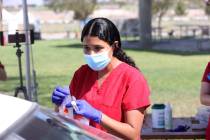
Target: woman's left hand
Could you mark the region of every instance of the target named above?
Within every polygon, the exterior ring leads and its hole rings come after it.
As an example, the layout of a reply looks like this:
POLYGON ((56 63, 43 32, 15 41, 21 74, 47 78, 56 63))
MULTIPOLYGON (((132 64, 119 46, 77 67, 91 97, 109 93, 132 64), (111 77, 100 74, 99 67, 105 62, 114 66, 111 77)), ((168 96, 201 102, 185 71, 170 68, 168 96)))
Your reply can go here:
MULTIPOLYGON (((102 115, 101 111, 98 110, 91 106, 87 101, 83 100, 76 100, 76 104, 78 108, 78 110, 74 110, 76 114, 83 115, 83 116, 96 122, 99 123, 101 122, 102 115)), ((70 103, 66 105, 67 108, 72 107, 72 104, 70 103)))

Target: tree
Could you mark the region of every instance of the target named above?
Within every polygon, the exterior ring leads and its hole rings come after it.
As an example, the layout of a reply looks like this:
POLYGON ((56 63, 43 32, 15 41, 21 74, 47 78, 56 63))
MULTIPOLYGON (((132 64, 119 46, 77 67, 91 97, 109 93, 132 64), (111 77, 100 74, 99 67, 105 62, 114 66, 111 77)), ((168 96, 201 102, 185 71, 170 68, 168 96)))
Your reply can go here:
POLYGON ((77 19, 81 20, 85 20, 88 15, 92 13, 96 5, 96 0, 45 0, 47 6, 57 12, 63 11, 67 11, 70 10, 74 11, 74 18, 77 19))
POLYGON ((205 11, 206 15, 208 15, 209 18, 210 14, 210 5, 206 5, 205 7, 205 11))
POLYGON ((197 9, 198 7, 198 9, 203 7, 205 5, 205 1, 203 0, 179 0, 183 2, 181 3, 184 3, 186 7, 186 8, 190 8, 197 9))
POLYGON ((208 6, 210 6, 210 0, 205 0, 205 4, 208 6))
POLYGON ((180 16, 185 14, 186 13, 186 9, 185 5, 182 0, 179 0, 176 5, 175 10, 176 15, 180 16))
POLYGON ((161 30, 160 32, 161 27, 162 17, 166 14, 168 10, 173 4, 173 1, 175 0, 153 0, 152 5, 152 11, 153 17, 154 15, 158 17, 158 36, 161 37, 161 30))
POLYGON ((125 3, 129 3, 125 0, 113 0, 109 2, 114 3, 118 5, 119 5, 120 9, 121 8, 125 5, 127 4, 125 3))

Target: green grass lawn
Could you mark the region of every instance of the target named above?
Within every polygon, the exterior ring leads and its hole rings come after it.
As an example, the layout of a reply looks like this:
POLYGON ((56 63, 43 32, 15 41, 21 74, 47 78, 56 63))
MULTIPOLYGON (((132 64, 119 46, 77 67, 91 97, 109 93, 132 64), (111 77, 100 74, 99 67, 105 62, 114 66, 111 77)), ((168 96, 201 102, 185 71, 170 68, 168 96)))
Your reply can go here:
MULTIPOLYGON (((164 53, 151 51, 137 50, 126 50, 127 54, 133 58, 147 79, 151 89, 151 97, 152 103, 165 103, 169 102, 172 104, 174 116, 190 116, 195 115, 197 109, 200 105, 199 100, 199 94, 201 77, 206 65, 209 60, 209 55, 205 54, 189 54, 181 55, 174 53, 164 53)), ((69 84, 75 70, 84 63, 82 51, 78 40, 56 40, 52 41, 37 41, 33 47, 35 66, 37 73, 37 79, 39 84, 39 88, 38 92, 39 96, 39 103, 44 106, 53 107, 50 97, 53 89, 56 85, 67 85, 69 84)), ((0 59, 5 65, 9 79, 5 82, 0 82, 0 91, 9 92, 14 92, 14 88, 19 85, 18 64, 17 65, 16 49, 10 46, 0 48, 0 59)), ((22 58, 23 66, 23 72, 25 75, 25 53, 22 58)), ((20 47, 24 51, 25 47, 20 47)))

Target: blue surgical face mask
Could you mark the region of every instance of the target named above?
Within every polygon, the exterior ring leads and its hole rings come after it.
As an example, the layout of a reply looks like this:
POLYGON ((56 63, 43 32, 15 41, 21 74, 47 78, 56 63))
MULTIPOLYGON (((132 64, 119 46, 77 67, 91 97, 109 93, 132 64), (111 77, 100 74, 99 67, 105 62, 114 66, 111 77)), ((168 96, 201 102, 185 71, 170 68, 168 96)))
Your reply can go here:
POLYGON ((88 55, 84 54, 84 55, 86 62, 90 68, 96 71, 99 71, 103 69, 110 63, 111 59, 108 55, 109 51, 105 51, 97 54, 88 55))

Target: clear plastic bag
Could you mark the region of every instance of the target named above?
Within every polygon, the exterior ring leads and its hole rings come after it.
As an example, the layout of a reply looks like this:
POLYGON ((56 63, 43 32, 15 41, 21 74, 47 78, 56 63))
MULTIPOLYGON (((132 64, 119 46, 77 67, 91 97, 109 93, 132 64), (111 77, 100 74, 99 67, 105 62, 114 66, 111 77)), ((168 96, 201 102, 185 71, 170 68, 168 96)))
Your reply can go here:
POLYGON ((69 95, 66 96, 62 103, 59 107, 59 113, 64 116, 68 118, 72 118, 73 120, 73 108, 66 108, 66 106, 69 102, 70 104, 72 100, 71 101, 71 96, 69 91, 69 95))

